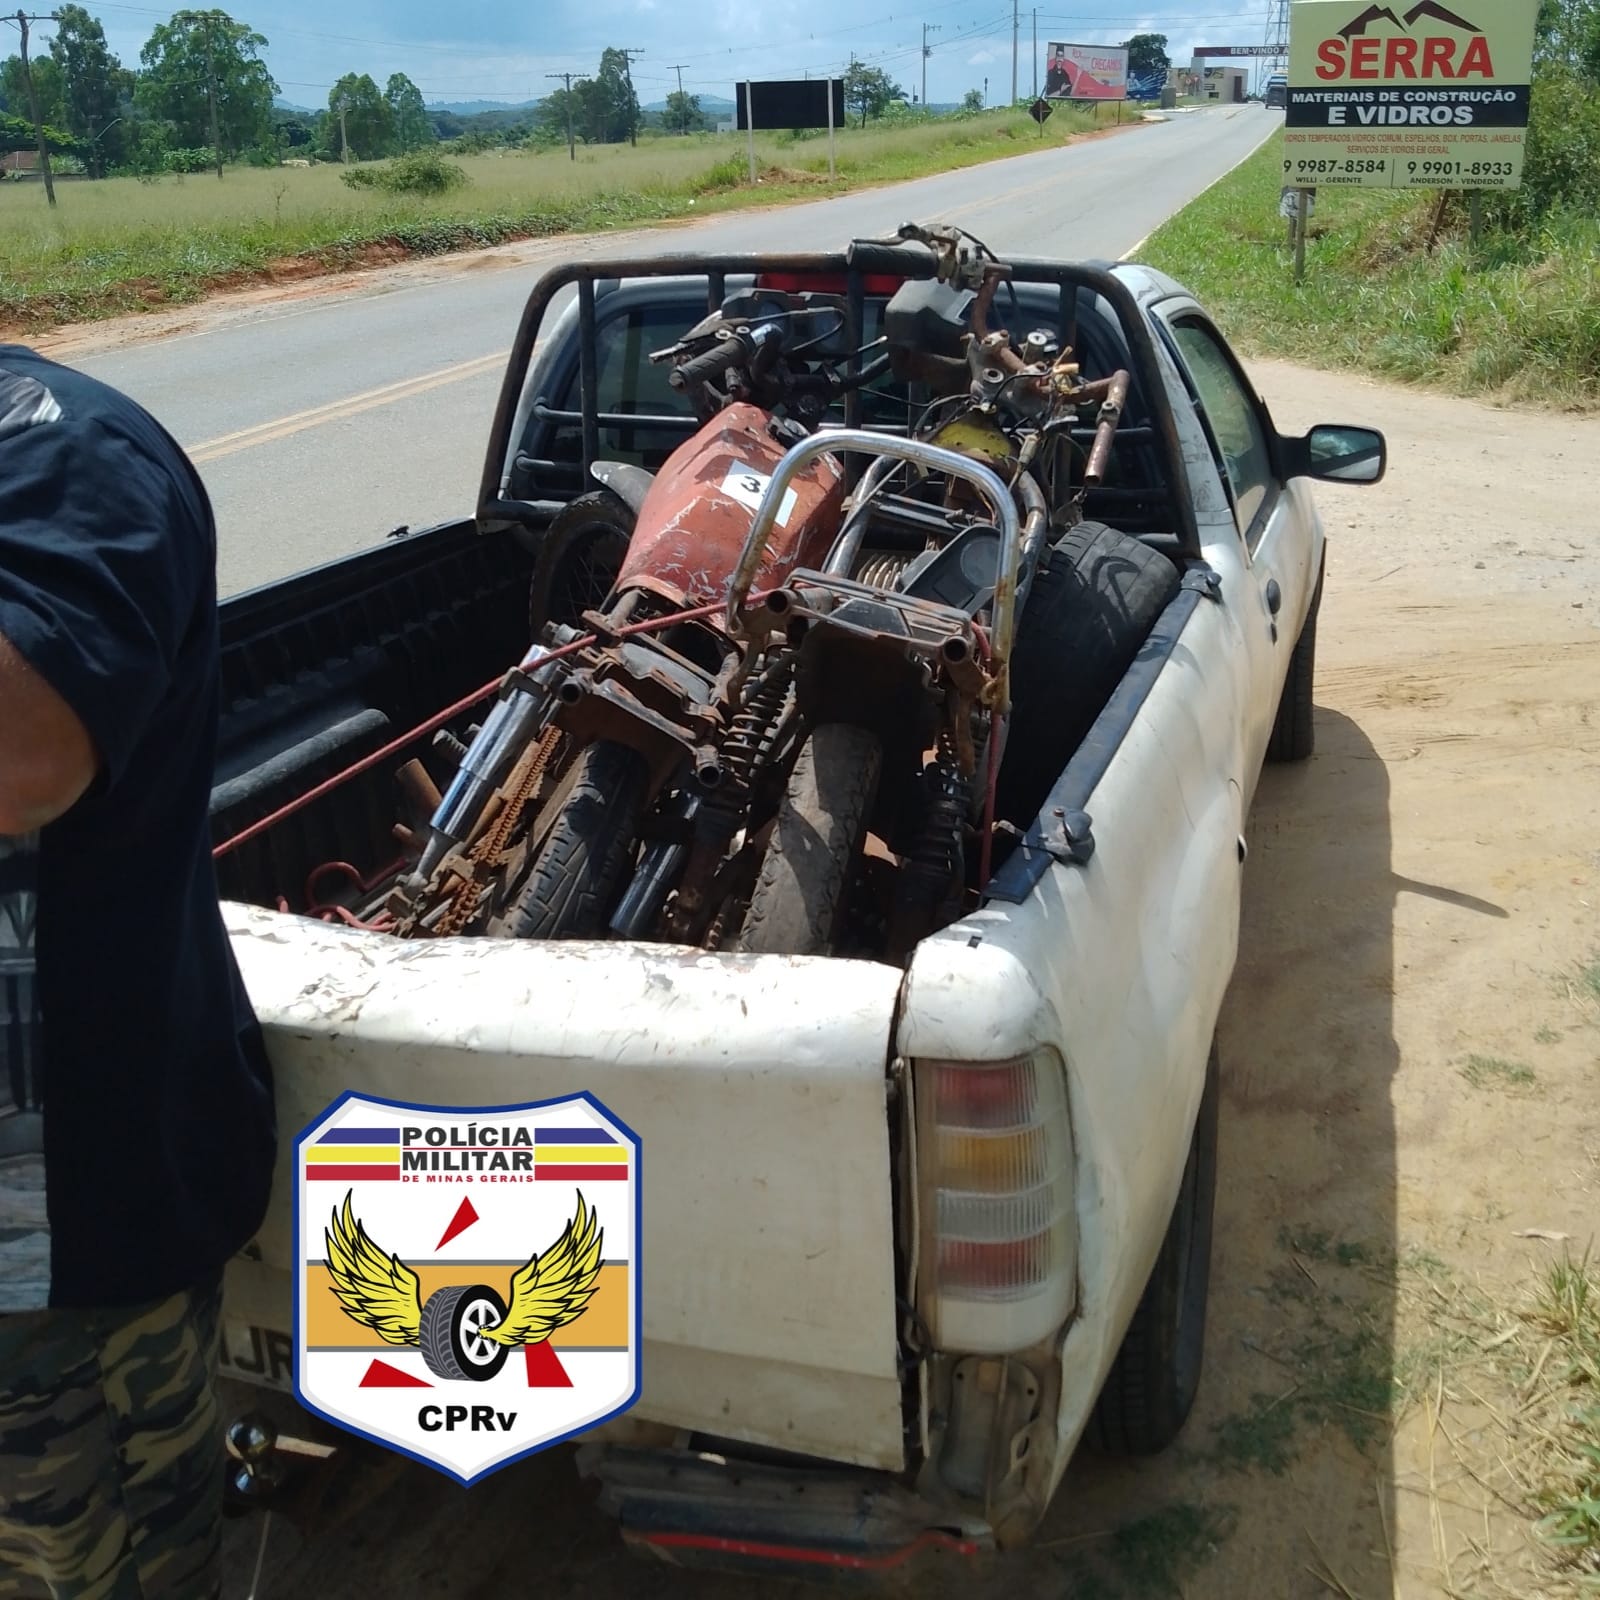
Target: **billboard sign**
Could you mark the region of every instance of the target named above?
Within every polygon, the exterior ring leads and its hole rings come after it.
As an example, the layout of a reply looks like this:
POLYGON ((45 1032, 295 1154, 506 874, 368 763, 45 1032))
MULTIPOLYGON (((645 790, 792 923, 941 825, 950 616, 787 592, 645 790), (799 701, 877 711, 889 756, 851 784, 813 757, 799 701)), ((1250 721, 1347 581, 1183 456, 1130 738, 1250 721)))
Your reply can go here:
POLYGON ((1119 101, 1127 98, 1128 52, 1126 46, 1065 44, 1052 42, 1048 45, 1045 96, 1050 99, 1119 101))
POLYGON ((752 128, 756 131, 777 131, 844 127, 846 119, 843 79, 817 80, 781 80, 749 82, 738 85, 736 100, 736 125, 739 132, 752 128), (829 98, 831 93, 833 105, 830 119, 829 98))
POLYGON ((1534 30, 1540 0, 1418 0, 1404 9, 1354 0, 1301 0, 1291 7, 1289 82, 1285 124, 1284 181, 1290 186, 1339 185, 1391 188, 1510 189, 1520 186, 1529 106, 1534 30))

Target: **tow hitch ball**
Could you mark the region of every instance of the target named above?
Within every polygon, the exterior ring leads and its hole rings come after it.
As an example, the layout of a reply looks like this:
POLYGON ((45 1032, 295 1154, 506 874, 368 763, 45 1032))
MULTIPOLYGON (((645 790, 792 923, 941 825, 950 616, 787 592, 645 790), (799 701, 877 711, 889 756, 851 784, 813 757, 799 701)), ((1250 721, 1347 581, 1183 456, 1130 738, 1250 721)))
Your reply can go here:
POLYGON ((269 1419, 258 1413, 248 1413, 232 1422, 226 1432, 227 1460, 225 1470, 225 1494, 228 1510, 236 1513, 263 1508, 288 1479, 290 1468, 278 1448, 278 1431, 269 1419))

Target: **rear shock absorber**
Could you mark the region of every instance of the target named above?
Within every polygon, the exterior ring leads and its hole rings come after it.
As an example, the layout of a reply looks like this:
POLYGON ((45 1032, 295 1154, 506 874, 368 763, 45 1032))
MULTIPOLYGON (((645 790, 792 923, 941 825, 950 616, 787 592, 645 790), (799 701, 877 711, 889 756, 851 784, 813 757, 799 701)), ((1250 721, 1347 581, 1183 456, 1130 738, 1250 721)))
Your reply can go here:
POLYGON ((669 936, 678 941, 694 942, 699 938, 707 893, 735 833, 747 817, 752 786, 770 747, 789 695, 796 664, 795 652, 784 649, 754 676, 722 742, 718 784, 702 796, 694 820, 694 840, 675 901, 669 913, 669 936))
POLYGON ((755 679, 733 719, 723 746, 723 762, 726 784, 744 793, 748 792, 786 702, 798 659, 792 650, 784 649, 755 679))

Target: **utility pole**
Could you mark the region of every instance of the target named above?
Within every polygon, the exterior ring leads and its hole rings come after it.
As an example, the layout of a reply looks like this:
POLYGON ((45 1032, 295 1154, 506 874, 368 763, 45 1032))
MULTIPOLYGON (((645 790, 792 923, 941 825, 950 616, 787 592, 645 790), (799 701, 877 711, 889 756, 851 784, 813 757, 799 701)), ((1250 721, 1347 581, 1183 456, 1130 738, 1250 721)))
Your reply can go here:
MULTIPOLYGON (((635 108, 637 104, 631 79, 631 62, 633 58, 643 56, 646 52, 636 49, 623 49, 622 53, 625 61, 625 74, 630 96, 630 102, 635 108)), ((638 116, 636 110, 630 119, 630 141, 633 146, 637 147, 637 128, 638 116)))
POLYGON ((687 135, 687 111, 686 104, 683 98, 682 65, 674 65, 671 69, 677 73, 678 83, 680 134, 687 135))
POLYGON ((931 49, 927 42, 928 34, 932 32, 941 31, 940 25, 930 25, 922 23, 922 69, 921 102, 925 112, 927 105, 927 61, 931 53, 931 49))
MULTIPOLYGON (((216 12, 208 12, 204 14, 208 71, 210 123, 217 173, 220 182, 223 177, 223 165, 219 126, 216 70, 214 44, 214 24, 216 20, 216 12)), ((344 119, 341 115, 341 130, 343 135, 344 119)), ((346 144, 346 158, 348 161, 348 148, 346 144)))
POLYGON ((31 116, 35 132, 37 149, 49 206, 54 209, 56 202, 48 150, 28 53, 29 23, 36 21, 55 21, 54 16, 27 14, 19 10, 13 19, 19 28, 21 36, 20 56, 24 80, 29 98, 31 116))
POLYGON ((1013 52, 1011 98, 1011 104, 1015 106, 1018 96, 1018 71, 1020 18, 1019 13, 1019 0, 1013 0, 1013 52))
POLYGON ((223 179, 223 163, 220 139, 214 37, 214 25, 221 14, 213 10, 204 12, 182 11, 175 13, 172 20, 187 26, 198 22, 204 24, 206 37, 207 81, 210 127, 216 170, 219 181, 223 179))
MULTIPOLYGON (((575 162, 575 140, 573 124, 573 108, 572 85, 574 73, 546 73, 547 78, 564 80, 566 91, 565 109, 569 150, 569 159, 575 162)), ((580 75, 579 82, 585 81, 580 75)))
POLYGON ((1038 66, 1037 43, 1037 22, 1038 10, 1036 6, 1032 11, 1032 54, 1033 76, 1033 98, 1036 102, 1038 98, 1038 66))

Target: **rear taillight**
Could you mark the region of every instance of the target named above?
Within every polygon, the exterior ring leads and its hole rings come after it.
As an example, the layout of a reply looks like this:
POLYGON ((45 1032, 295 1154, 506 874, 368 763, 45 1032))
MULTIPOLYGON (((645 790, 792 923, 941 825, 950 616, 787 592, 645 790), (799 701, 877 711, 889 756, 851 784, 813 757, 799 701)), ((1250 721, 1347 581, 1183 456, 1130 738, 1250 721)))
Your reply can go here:
POLYGON ((993 1063, 917 1060, 912 1070, 916 1107, 919 1228, 918 1303, 937 1349, 995 1355, 1022 1350, 1047 1337, 1066 1320, 1074 1305, 1076 1282, 1076 1220, 1073 1205, 1074 1166, 1064 1067, 1057 1053, 1048 1049, 993 1063))

